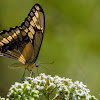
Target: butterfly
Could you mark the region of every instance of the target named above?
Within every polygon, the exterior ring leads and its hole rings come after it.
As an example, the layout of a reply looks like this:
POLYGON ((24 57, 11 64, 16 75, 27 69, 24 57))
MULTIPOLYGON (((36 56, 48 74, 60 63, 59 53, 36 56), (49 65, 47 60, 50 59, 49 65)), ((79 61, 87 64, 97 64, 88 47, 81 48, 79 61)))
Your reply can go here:
POLYGON ((0 56, 3 56, 11 58, 18 60, 23 63, 18 63, 10 65, 9 67, 13 69, 18 68, 25 67, 25 69, 32 70, 33 70, 33 68, 37 67, 40 65, 35 63, 37 59, 39 53, 43 38, 44 34, 45 26, 45 17, 44 12, 42 8, 39 4, 35 4, 30 11, 30 12, 26 18, 25 19, 23 23, 19 26, 13 27, 15 28, 11 28, 8 30, 4 30, 0 32, 0 56))

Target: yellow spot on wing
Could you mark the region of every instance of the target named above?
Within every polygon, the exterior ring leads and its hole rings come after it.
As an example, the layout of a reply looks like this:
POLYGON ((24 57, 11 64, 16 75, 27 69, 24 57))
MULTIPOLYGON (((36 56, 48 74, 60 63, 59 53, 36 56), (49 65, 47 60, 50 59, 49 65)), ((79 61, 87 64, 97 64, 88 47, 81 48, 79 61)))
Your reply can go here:
POLYGON ((28 31, 28 29, 23 30, 27 33, 28 31))
POLYGON ((35 12, 35 9, 33 7, 32 11, 35 12))
POLYGON ((11 36, 9 36, 6 38, 10 41, 12 41, 13 40, 11 36))
POLYGON ((38 21, 35 16, 32 18, 37 28, 40 29, 40 25, 39 25, 38 21))
POLYGON ((31 25, 30 25, 29 29, 32 34, 34 35, 35 33, 35 31, 31 25))
POLYGON ((28 30, 26 27, 27 26, 23 26, 22 28, 27 34, 28 30))
POLYGON ((26 36, 26 34, 23 30, 22 35, 25 36, 26 36))
POLYGON ((14 39, 17 39, 17 36, 14 32, 12 36, 14 39))
POLYGON ((20 34, 20 31, 17 27, 16 32, 17 35, 20 34))
POLYGON ((35 8, 38 10, 40 10, 39 6, 36 5, 35 8))
POLYGON ((29 15, 27 19, 29 21, 31 21, 31 17, 29 15))
POLYGON ((3 46, 4 45, 1 41, 0 44, 0 46, 3 46))
POLYGON ((26 27, 29 27, 29 23, 30 22, 26 21, 25 22, 26 27))
POLYGON ((2 39, 4 40, 0 41, 6 44, 8 44, 10 42, 5 38, 2 39))
POLYGON ((32 13, 31 11, 30 16, 34 17, 32 16, 34 15, 33 12, 32 13))
POLYGON ((35 24, 37 20, 35 16, 32 18, 34 22, 35 24))
POLYGON ((33 26, 35 26, 34 22, 33 21, 33 20, 29 23, 33 26))
POLYGON ((38 19, 39 15, 37 11, 36 10, 35 15, 38 19))
POLYGON ((22 53, 21 56, 19 58, 20 61, 24 63, 27 61, 25 59, 22 53))
POLYGON ((30 39, 33 39, 33 36, 31 32, 28 32, 28 35, 30 39))

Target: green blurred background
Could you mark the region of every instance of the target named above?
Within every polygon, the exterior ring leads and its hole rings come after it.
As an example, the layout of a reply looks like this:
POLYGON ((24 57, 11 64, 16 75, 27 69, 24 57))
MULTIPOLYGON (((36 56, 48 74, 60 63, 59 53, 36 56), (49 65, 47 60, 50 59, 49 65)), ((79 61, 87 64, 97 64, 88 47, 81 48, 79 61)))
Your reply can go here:
MULTIPOLYGON (((39 56, 36 62, 36 63, 53 62, 54 60, 54 64, 43 65, 47 68, 41 66, 38 68, 39 72, 39 73, 44 72, 47 74, 51 74, 52 76, 57 75, 61 76, 62 77, 67 77, 73 79, 73 81, 80 80, 78 81, 83 81, 83 83, 87 85, 90 90, 92 95, 94 95, 98 98, 100 99, 99 95, 100 91, 100 0, 47 0, 0 0, 0 31, 9 29, 11 27, 18 26, 22 23, 32 7, 35 3, 39 3, 43 8, 45 13, 45 18, 46 22, 45 33, 43 42, 39 56), (52 70, 48 70, 46 68, 51 69, 52 70)), ((0 96, 5 97, 6 97, 9 87, 16 82, 20 82, 21 79, 24 71, 24 68, 14 70, 7 67, 10 64, 18 62, 18 61, 8 58, 4 57, 0 57, 0 96)), ((36 69, 34 69, 34 73, 37 75, 36 69)), ((28 71, 26 75, 29 75, 28 71)))

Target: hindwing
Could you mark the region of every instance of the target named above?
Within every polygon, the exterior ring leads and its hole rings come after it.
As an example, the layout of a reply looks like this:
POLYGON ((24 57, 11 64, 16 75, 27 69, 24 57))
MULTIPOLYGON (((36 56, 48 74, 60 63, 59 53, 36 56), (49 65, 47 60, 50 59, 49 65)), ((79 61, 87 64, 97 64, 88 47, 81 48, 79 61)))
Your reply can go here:
POLYGON ((45 23, 45 19, 44 14, 42 7, 38 4, 35 4, 32 8, 30 12, 24 21, 19 27, 17 26, 13 28, 11 28, 8 30, 7 31, 5 30, 1 32, 0 33, 0 56, 4 56, 16 59, 20 61, 25 64, 25 63, 34 62, 35 62, 38 56, 39 52, 42 42, 44 34, 45 23))

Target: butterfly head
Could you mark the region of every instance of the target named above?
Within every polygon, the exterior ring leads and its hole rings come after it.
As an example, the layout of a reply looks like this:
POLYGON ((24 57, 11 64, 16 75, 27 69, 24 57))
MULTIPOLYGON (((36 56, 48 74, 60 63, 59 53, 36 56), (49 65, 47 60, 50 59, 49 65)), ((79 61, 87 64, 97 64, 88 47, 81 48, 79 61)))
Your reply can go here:
POLYGON ((35 64, 34 62, 34 64, 32 63, 30 64, 28 64, 26 68, 26 69, 30 69, 33 70, 35 68, 39 67, 39 64, 35 64))
POLYGON ((36 67, 39 67, 39 64, 36 64, 36 67))

